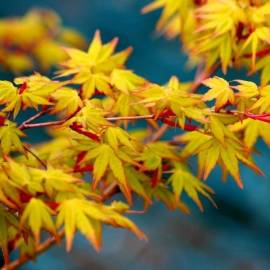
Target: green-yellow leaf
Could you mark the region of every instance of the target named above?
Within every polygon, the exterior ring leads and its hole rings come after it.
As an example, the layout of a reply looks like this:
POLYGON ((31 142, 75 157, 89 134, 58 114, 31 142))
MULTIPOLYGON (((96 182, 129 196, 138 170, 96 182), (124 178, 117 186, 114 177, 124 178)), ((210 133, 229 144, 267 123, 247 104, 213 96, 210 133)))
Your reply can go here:
POLYGON ((23 212, 20 222, 21 226, 23 226, 27 224, 31 229, 35 237, 36 243, 39 243, 40 237, 40 233, 41 229, 43 229, 47 230, 53 234, 56 234, 55 226, 52 219, 52 216, 54 213, 44 202, 38 199, 34 198, 32 198, 26 206, 26 207, 23 212))

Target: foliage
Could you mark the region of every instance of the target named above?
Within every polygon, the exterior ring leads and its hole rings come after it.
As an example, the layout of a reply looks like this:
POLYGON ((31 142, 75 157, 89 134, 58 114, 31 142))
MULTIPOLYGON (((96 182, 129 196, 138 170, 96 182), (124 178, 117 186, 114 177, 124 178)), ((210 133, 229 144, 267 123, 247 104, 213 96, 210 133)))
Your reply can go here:
POLYGON ((61 46, 73 46, 83 48, 85 45, 85 40, 81 35, 72 29, 63 27, 60 19, 56 13, 49 10, 34 9, 27 12, 23 17, 12 17, 0 20, 0 61, 3 67, 14 72, 19 73, 29 70, 33 70, 38 67, 47 70, 66 58, 66 55, 61 46))
MULTIPOLYGON (((241 189, 244 185, 239 168, 240 163, 259 174, 263 174, 253 160, 256 140, 260 137, 269 145, 268 135, 270 115, 269 85, 240 80, 229 82, 217 76, 208 76, 199 82, 183 83, 174 75, 164 86, 151 82, 126 68, 125 64, 131 52, 131 47, 117 53, 117 38, 104 44, 98 30, 86 52, 76 48, 61 48, 67 57, 61 62, 53 79, 34 73, 28 76, 16 77, 13 82, 0 81, 0 176, 0 243, 8 268, 13 269, 66 237, 66 249, 71 250, 75 233, 80 232, 88 239, 96 250, 101 250, 102 229, 104 225, 128 229, 141 239, 146 239, 146 235, 125 215, 137 212, 132 208, 135 195, 144 202, 144 211, 157 200, 170 209, 190 213, 190 207, 186 202, 187 196, 203 211, 203 197, 215 205, 213 198, 214 192, 204 181, 217 166, 221 167, 225 181, 230 175, 241 189), (45 128, 52 139, 34 146, 26 135, 36 128, 45 128), (179 131, 177 136, 165 140, 163 136, 169 128, 179 131), (131 123, 145 120, 147 128, 139 130, 132 128, 131 123), (12 251, 18 251, 19 258, 9 264, 9 256, 12 251), (190 161, 194 155, 198 159, 197 171, 191 168, 190 161), (30 118, 20 121, 27 108, 34 113, 30 118), (112 197, 118 193, 123 194, 117 202, 112 197), (202 84, 204 91, 196 94, 196 89, 202 84), (39 120, 46 115, 46 120, 39 120)), ((248 1, 180 1, 160 0, 147 7, 145 11, 165 6, 158 28, 168 31, 169 35, 182 34, 185 39, 204 39, 219 44, 209 48, 202 42, 196 43, 207 49, 207 57, 199 51, 189 53, 191 57, 207 59, 206 67, 211 67, 219 60, 224 72, 239 52, 252 53, 245 63, 251 66, 255 64, 254 55, 267 39, 264 32, 257 32, 259 45, 249 49, 250 44, 254 44, 253 32, 238 42, 235 25, 251 19, 242 10, 260 8, 256 5, 250 5, 248 1), (238 46, 227 60, 216 51, 225 39, 229 48, 238 46), (190 33, 195 14, 199 14, 201 28, 194 31, 194 38, 190 33), (218 13, 225 10, 230 14, 229 21, 217 20, 218 13), (183 17, 188 18, 185 30, 175 27, 183 17), (240 15, 232 16, 232 6, 235 13, 240 15)), ((255 26, 261 27, 268 22, 260 20, 260 11, 255 26)), ((261 12, 268 12, 262 2, 261 12)))
POLYGON ((270 3, 266 0, 185 0, 178 1, 169 0, 155 0, 142 10, 146 13, 162 7, 162 13, 157 26, 157 30, 162 32, 171 39, 180 34, 184 48, 190 56, 190 62, 194 64, 203 63, 206 69, 211 69, 216 63, 220 63, 224 73, 227 72, 228 67, 248 68, 252 73, 261 70, 261 81, 263 85, 268 84, 270 75, 269 61, 270 19, 269 21, 270 8, 270 3))

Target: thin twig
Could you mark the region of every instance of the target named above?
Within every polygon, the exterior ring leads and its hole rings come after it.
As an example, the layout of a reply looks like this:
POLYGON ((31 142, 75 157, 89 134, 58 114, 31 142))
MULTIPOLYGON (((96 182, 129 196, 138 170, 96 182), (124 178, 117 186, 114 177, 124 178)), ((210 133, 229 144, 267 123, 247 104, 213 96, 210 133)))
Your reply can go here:
POLYGON ((118 183, 115 181, 112 182, 112 183, 108 185, 109 186, 105 188, 102 194, 102 196, 101 201, 103 202, 112 197, 116 192, 118 188, 118 183))
POLYGON ((169 125, 165 124, 163 124, 153 135, 150 139, 150 142, 154 142, 159 140, 167 131, 169 129, 169 125))
POLYGON ((66 119, 62 119, 64 120, 52 121, 44 122, 40 123, 26 124, 24 125, 20 128, 21 130, 31 128, 37 128, 44 127, 55 126, 64 124, 67 120, 66 119))
POLYGON ((224 112, 222 111, 215 111, 214 109, 210 109, 209 112, 222 114, 227 114, 240 115, 244 115, 247 113, 239 111, 235 110, 225 110, 224 112))
POLYGON ((47 169, 47 164, 38 157, 31 149, 24 145, 23 148, 28 152, 39 161, 40 164, 46 169, 47 169))
POLYGON ((19 129, 23 130, 25 125, 27 125, 31 123, 35 120, 39 118, 44 115, 50 111, 50 109, 46 109, 48 110, 41 111, 31 117, 23 122, 19 127, 19 129))
MULTIPOLYGON (((61 125, 63 124, 71 118, 73 116, 71 116, 67 118, 66 119, 54 121, 50 121, 38 123, 29 124, 24 122, 20 127, 21 130, 31 128, 36 128, 54 126, 61 125)), ((150 115, 136 116, 110 117, 104 118, 109 121, 127 120, 131 120, 154 119, 156 115, 152 114, 150 115)))
MULTIPOLYGON (((20 130, 31 128, 36 128, 53 126, 62 125, 67 121, 73 116, 71 116, 67 118, 62 120, 43 122, 39 123, 27 124, 27 123, 20 126, 20 130)), ((149 115, 135 116, 110 117, 104 118, 109 121, 128 120, 143 120, 154 119, 157 117, 153 114, 149 115)), ((162 125, 160 129, 157 131, 156 135, 152 138, 155 141, 162 137, 169 127, 167 126, 169 125, 162 125)), ((235 110, 229 110, 223 113, 240 114, 244 114, 243 112, 239 112, 235 110)), ((157 119, 161 119, 162 118, 166 119, 166 117, 162 116, 157 118, 157 119)), ((210 110, 211 112, 215 112, 215 111, 214 110, 210 110)), ((220 112, 216 112, 217 113, 219 113, 220 112)))
POLYGON ((114 117, 107 117, 106 120, 111 121, 126 120, 134 120, 149 119, 154 119, 155 117, 155 115, 153 114, 149 114, 151 115, 135 116, 130 116, 114 117))
POLYGON ((43 112, 45 113, 40 112, 40 113, 35 115, 24 122, 19 127, 20 130, 22 130, 30 128, 35 128, 52 126, 61 125, 65 123, 65 122, 69 120, 77 114, 81 109, 82 108, 78 108, 77 111, 76 111, 66 118, 61 120, 44 122, 40 123, 35 123, 31 124, 31 122, 32 122, 36 119, 43 115, 49 111, 50 111, 49 109, 45 111, 43 112))

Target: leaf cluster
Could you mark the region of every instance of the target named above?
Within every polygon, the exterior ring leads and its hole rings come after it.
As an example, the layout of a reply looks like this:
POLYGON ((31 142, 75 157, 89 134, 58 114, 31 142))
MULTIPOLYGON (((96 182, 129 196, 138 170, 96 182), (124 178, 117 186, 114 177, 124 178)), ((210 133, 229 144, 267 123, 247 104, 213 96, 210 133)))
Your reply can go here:
POLYGON ((270 3, 266 0, 259 1, 247 0, 229 0, 225 1, 215 0, 203 1, 205 0, 185 0, 181 1, 165 0, 155 0, 143 9, 144 13, 152 11, 156 9, 162 9, 162 13, 157 25, 157 30, 163 33, 170 38, 180 35, 184 49, 188 52, 192 65, 203 64, 206 70, 211 69, 216 64, 221 66, 223 72, 226 73, 229 67, 246 68, 252 73, 257 71, 261 71, 261 83, 265 85, 269 82, 269 75, 270 71, 268 63, 269 62, 270 22, 269 18, 270 8, 270 3))
MULTIPOLYGON (((190 206, 185 199, 190 198, 202 212, 205 199, 215 205, 213 198, 214 192, 204 181, 216 167, 220 166, 225 180, 231 177, 241 189, 245 185, 240 172, 240 162, 258 174, 263 174, 252 159, 259 136, 269 145, 270 100, 269 85, 240 80, 229 82, 217 76, 208 78, 200 82, 205 87, 202 93, 194 92, 194 83, 184 83, 174 76, 164 85, 154 83, 126 68, 125 64, 131 52, 131 47, 118 52, 116 48, 118 39, 103 43, 98 30, 86 51, 68 47, 61 48, 67 56, 59 66, 55 77, 51 79, 38 73, 15 78, 13 82, 0 80, 0 244, 8 264, 11 251, 18 251, 19 258, 32 258, 50 243, 58 242, 65 236, 67 250, 71 249, 75 234, 79 232, 87 238, 96 250, 101 249, 103 225, 108 225, 127 229, 143 240, 147 237, 126 215, 139 211, 133 209, 134 197, 141 199, 144 212, 158 200, 171 210, 179 210, 186 214, 190 213, 190 206), (51 140, 34 145, 27 136, 32 130, 45 128, 51 140), (194 155, 198 161, 197 170, 191 169, 190 161, 194 155), (146 121, 146 129, 133 128, 138 121, 146 121), (33 115, 21 122, 25 110, 31 110, 33 115), (170 128, 176 136, 163 136, 170 128), (122 195, 116 202, 112 196, 118 193, 122 195), (43 237, 50 241, 42 244, 43 237), (45 115, 49 120, 42 120, 45 115)), ((193 16, 193 12, 205 14, 200 20, 209 20, 220 10, 239 4, 241 8, 251 8, 248 3, 242 5, 234 1, 227 7, 225 1, 210 1, 199 7, 191 1, 164 1, 150 5, 145 11, 165 6, 159 27, 164 28, 169 17, 173 21, 179 19, 178 9, 193 16), (218 5, 211 14, 214 4, 218 5)), ((231 35, 233 24, 228 29, 222 24, 215 27, 220 35, 231 35)), ((195 31, 195 35, 213 31, 210 22, 206 28, 195 31)))
POLYGON ((70 28, 63 27, 63 26, 59 17, 56 13, 50 10, 32 9, 23 16, 19 17, 6 18, 0 20, 0 61, 4 68, 16 73, 21 73, 27 71, 31 71, 37 68, 44 70, 48 70, 67 57, 61 46, 73 46, 81 48, 85 47, 85 39, 77 32, 70 28))

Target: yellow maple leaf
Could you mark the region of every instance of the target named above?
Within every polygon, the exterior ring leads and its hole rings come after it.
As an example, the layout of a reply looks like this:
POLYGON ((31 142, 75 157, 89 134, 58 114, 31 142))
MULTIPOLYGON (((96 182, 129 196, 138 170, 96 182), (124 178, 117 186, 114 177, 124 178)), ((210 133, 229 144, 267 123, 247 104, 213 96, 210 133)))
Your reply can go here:
POLYGON ((209 200, 215 205, 214 201, 212 200, 211 195, 214 193, 212 189, 205 184, 200 180, 194 176, 192 174, 188 169, 187 167, 181 164, 177 164, 176 168, 173 171, 171 176, 169 177, 168 182, 172 184, 172 187, 175 195, 177 199, 179 199, 184 191, 197 205, 202 212, 203 210, 203 206, 199 197, 198 194, 200 194, 204 196, 209 200))
POLYGON ((80 84, 82 88, 82 97, 86 99, 90 98, 94 93, 96 89, 102 92, 111 95, 110 76, 111 73, 114 69, 122 67, 125 62, 131 51, 129 48, 121 52, 114 54, 115 48, 118 41, 117 37, 108 43, 103 45, 101 39, 99 30, 95 34, 87 52, 82 51, 77 49, 66 48, 66 51, 69 57, 67 61, 62 64, 63 69, 58 72, 59 77, 63 77, 73 75, 72 82, 76 84, 80 84))
POLYGON ((59 229, 63 224, 67 241, 67 250, 71 250, 74 235, 77 229, 91 242, 96 250, 99 251, 101 247, 101 234, 102 230, 101 225, 102 223, 111 224, 112 226, 125 228, 131 231, 141 239, 146 239, 144 234, 139 230, 135 224, 125 217, 120 213, 117 204, 112 204, 111 206, 107 206, 90 201, 79 199, 72 199, 64 201, 57 209, 59 213, 57 217, 56 225, 59 229))
POLYGON ((227 81, 219 77, 215 76, 214 78, 210 78, 203 81, 203 84, 210 88, 204 95, 203 98, 204 101, 209 101, 214 99, 216 100, 215 104, 215 108, 217 111, 229 102, 230 104, 234 104, 235 100, 234 92, 227 81))
POLYGON ((52 216, 54 213, 43 201, 35 198, 32 198, 27 204, 25 208, 21 217, 20 223, 21 225, 22 226, 26 224, 30 227, 34 235, 37 244, 39 243, 40 239, 40 232, 42 228, 43 228, 49 231, 53 234, 56 235, 56 231, 55 226, 52 219, 52 216))
POLYGON ((240 188, 243 188, 243 184, 240 176, 239 165, 239 160, 257 173, 262 174, 261 170, 249 159, 247 157, 247 153, 243 144, 235 137, 226 137, 225 142, 221 142, 212 135, 202 133, 197 131, 194 131, 183 135, 179 137, 180 141, 187 143, 187 144, 183 150, 182 154, 185 158, 194 155, 198 155, 198 159, 199 175, 206 179, 217 164, 219 162, 224 172, 228 171, 233 177, 240 188))

